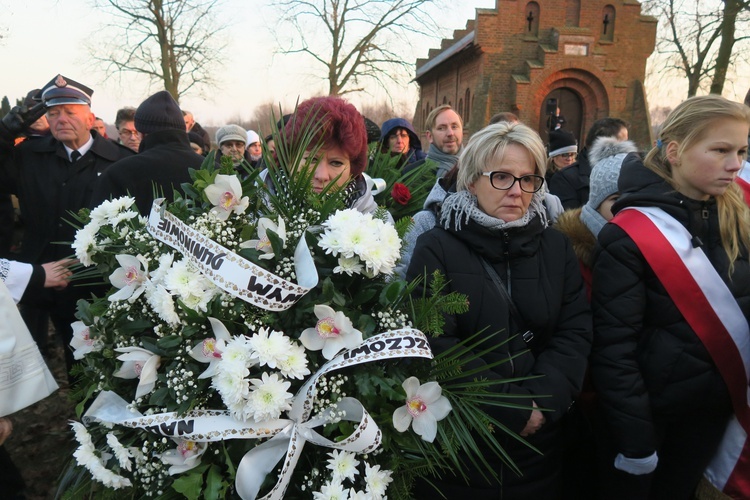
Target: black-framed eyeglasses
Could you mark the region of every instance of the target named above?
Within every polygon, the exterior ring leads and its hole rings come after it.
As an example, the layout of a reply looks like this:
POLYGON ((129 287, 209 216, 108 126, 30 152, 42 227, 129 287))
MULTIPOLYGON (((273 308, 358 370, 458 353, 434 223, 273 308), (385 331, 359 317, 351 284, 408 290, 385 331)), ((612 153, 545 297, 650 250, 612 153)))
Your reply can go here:
POLYGON ((544 183, 544 177, 537 175, 527 175, 520 177, 516 177, 509 173, 501 171, 494 171, 490 172, 483 172, 482 175, 488 177, 493 188, 500 190, 510 190, 517 181, 522 191, 529 193, 534 193, 540 190, 544 183))

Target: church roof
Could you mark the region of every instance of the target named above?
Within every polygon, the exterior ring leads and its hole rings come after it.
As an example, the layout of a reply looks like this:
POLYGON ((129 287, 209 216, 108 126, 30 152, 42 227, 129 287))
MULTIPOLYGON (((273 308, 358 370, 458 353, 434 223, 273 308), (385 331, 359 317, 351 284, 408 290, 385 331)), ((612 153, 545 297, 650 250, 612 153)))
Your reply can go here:
POLYGON ((475 37, 475 31, 472 31, 466 35, 448 48, 440 53, 425 64, 417 69, 415 79, 418 79, 454 55, 468 48, 473 44, 475 37))

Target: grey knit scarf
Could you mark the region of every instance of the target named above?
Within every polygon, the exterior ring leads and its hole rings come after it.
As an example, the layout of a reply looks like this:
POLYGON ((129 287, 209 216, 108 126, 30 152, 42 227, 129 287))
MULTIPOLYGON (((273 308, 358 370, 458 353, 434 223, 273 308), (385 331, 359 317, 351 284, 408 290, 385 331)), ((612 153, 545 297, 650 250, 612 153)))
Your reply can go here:
POLYGON ((607 222, 607 220, 597 211, 592 208, 589 204, 585 204, 582 208, 580 219, 584 224, 592 233, 596 237, 607 222))
POLYGON ((438 163, 437 177, 439 178, 444 176, 455 164, 458 160, 459 156, 458 154, 454 155, 448 154, 441 151, 432 143, 431 143, 428 150, 427 157, 432 160, 438 163))
POLYGON ((543 203, 544 197, 541 190, 534 193, 529 208, 523 216, 516 220, 508 222, 498 219, 487 214, 479 208, 476 196, 468 191, 459 191, 447 197, 442 205, 440 222, 445 229, 449 229, 452 223, 456 231, 461 229, 462 222, 471 220, 484 227, 494 230, 500 230, 525 226, 535 217, 539 216, 546 228, 547 222, 546 212, 543 203))

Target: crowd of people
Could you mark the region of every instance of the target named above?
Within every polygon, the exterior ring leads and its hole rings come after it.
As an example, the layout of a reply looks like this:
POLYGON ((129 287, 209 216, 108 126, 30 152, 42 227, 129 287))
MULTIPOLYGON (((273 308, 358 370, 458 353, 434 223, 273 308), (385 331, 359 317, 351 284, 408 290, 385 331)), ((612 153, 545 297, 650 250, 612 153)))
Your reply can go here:
MULTIPOLYGON (((668 115, 652 147, 642 151, 628 139, 628 123, 616 117, 604 117, 591 125, 580 150, 575 135, 561 127, 543 138, 511 113, 500 113, 465 142, 462 118, 449 104, 437 107, 427 117, 423 136, 404 118, 387 119, 376 134, 353 105, 338 97, 313 98, 299 104, 294 117, 286 116, 278 124, 285 141, 301 141, 307 124, 318 124, 310 182, 314 191, 344 190, 343 203, 366 213, 378 208, 364 176, 372 149, 395 157, 403 172, 431 161, 437 174, 433 188, 406 235, 399 273, 408 279, 425 278, 414 292, 420 295, 438 270, 447 280, 446 290, 468 296, 469 313, 447 316, 443 335, 430 340, 437 353, 479 334, 481 353, 464 368, 468 379, 494 380, 491 390, 507 394, 507 404, 488 409, 489 416, 518 436, 501 441, 511 462, 487 455, 498 477, 439 475, 415 488, 419 498, 433 498, 437 492, 450 500, 477 493, 480 498, 689 499, 707 485, 736 499, 750 496, 748 376, 750 372, 750 261, 750 184, 744 180, 750 123, 749 107, 714 95, 687 99, 668 115)), ((1 120, 0 132, 1 195, 17 196, 25 228, 19 253, 0 261, 0 276, 21 310, 30 334, 43 349, 50 321, 66 347, 70 341, 76 301, 93 289, 68 286, 71 246, 75 229, 64 221, 70 213, 128 193, 145 216, 156 194, 172 199, 215 143, 217 163, 227 156, 236 169, 264 169, 263 150, 274 155, 273 139, 231 123, 218 128, 213 142, 204 129, 163 90, 147 98, 136 108, 121 108, 115 120, 119 138, 112 140, 91 110, 92 89, 59 74, 1 120)), ((0 420, 0 443, 8 436, 7 420, 0 420)), ((266 170, 258 178, 274 189, 266 170)), ((75 362, 66 348, 68 368, 75 362)))

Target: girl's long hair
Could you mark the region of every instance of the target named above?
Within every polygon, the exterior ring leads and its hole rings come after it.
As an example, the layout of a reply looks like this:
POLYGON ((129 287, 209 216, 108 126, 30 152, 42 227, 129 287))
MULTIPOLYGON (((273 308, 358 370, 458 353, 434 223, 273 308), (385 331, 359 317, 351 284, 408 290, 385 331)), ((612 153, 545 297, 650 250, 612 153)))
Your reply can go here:
MULTIPOLYGON (((695 96, 683 102, 672 111, 665 121, 658 136, 657 144, 645 157, 644 164, 677 189, 672 172, 672 166, 667 157, 667 144, 674 141, 679 144, 677 156, 681 157, 684 152, 704 137, 714 122, 721 119, 731 119, 750 124, 750 108, 740 103, 734 102, 717 95, 695 96)), ((744 199, 742 190, 736 183, 732 183, 722 195, 716 197, 719 216, 720 232, 722 244, 730 260, 730 272, 740 253, 741 248, 750 249, 750 210, 744 199)))

